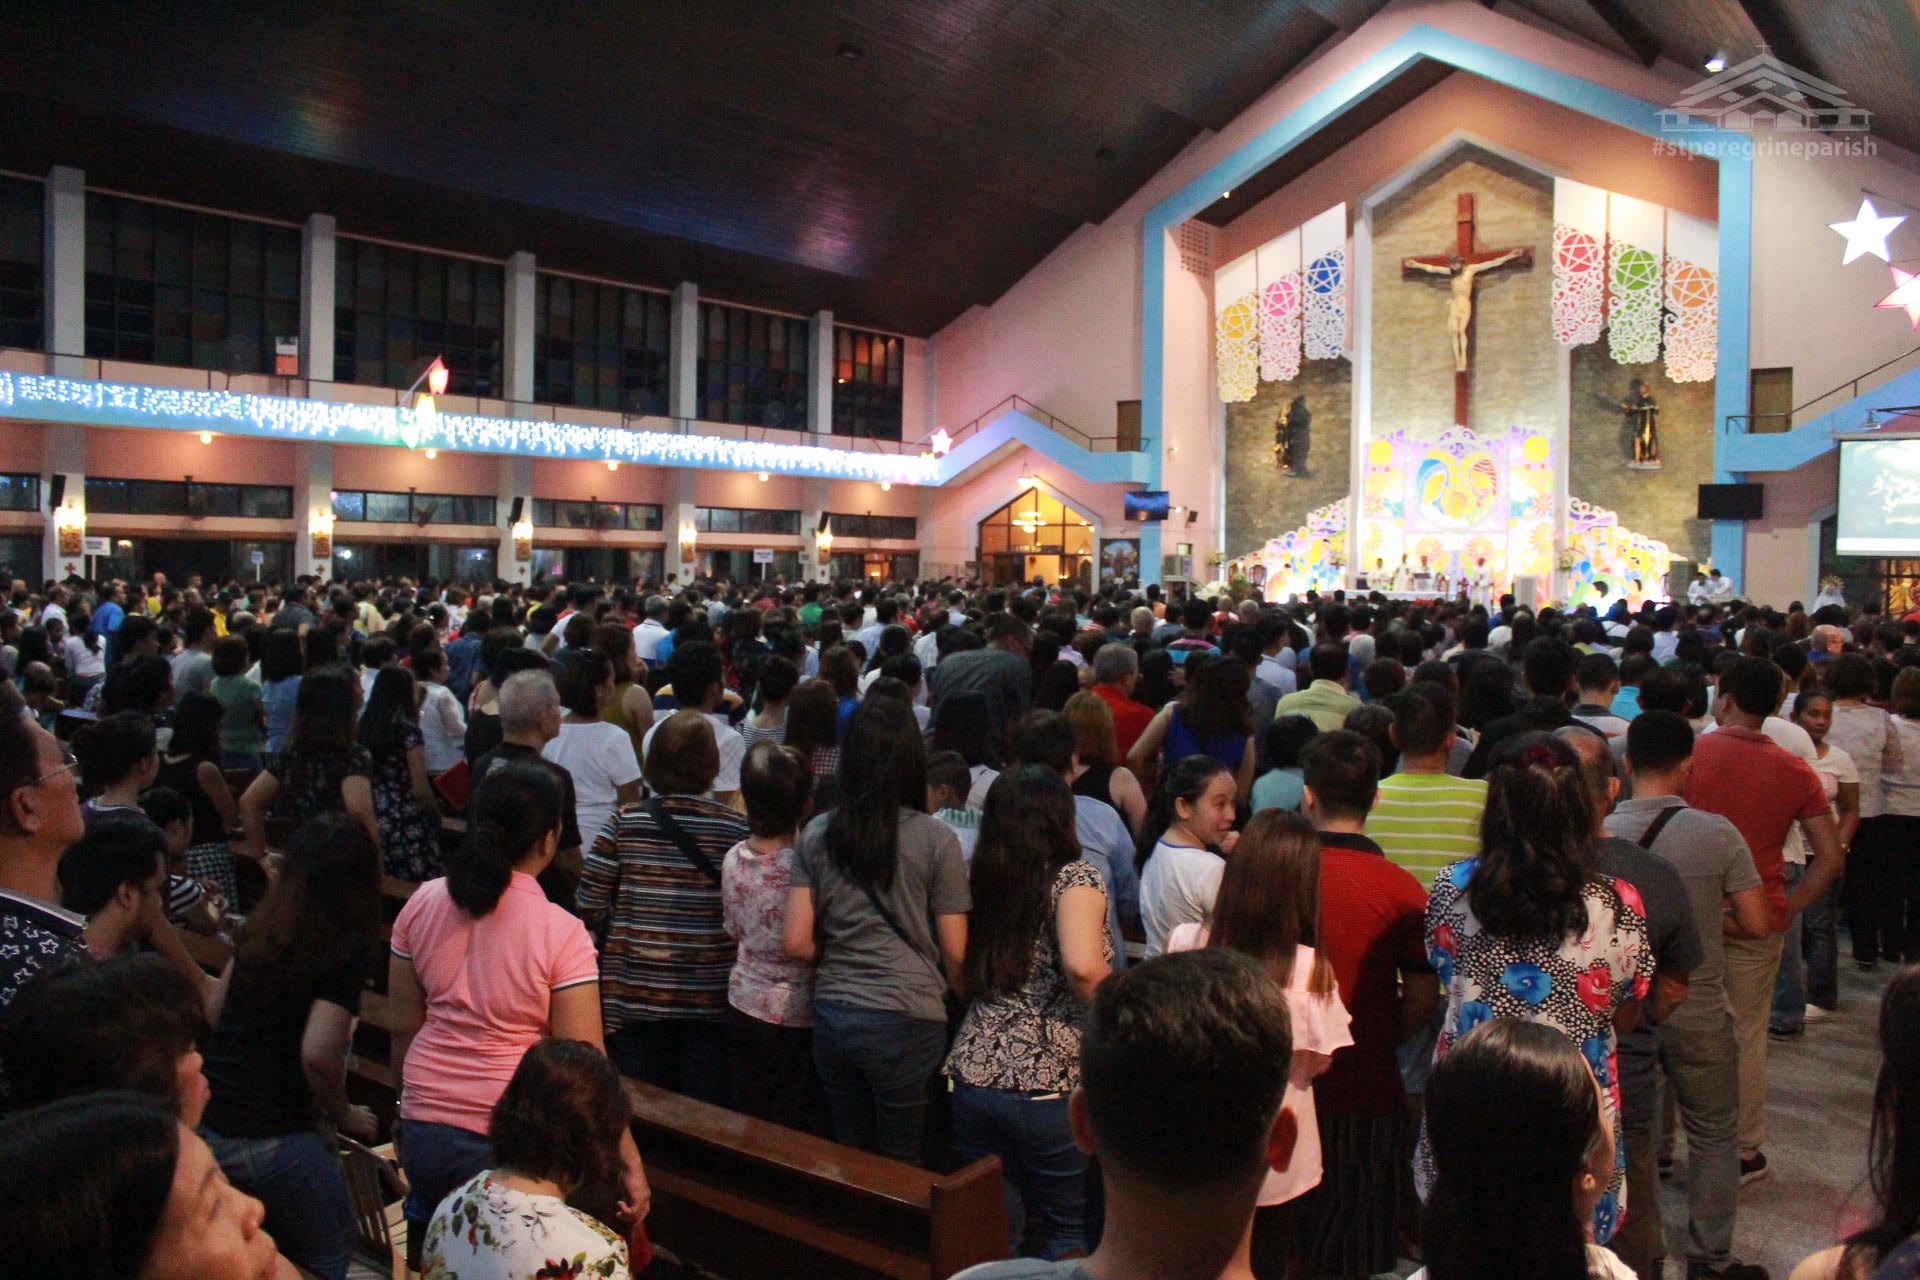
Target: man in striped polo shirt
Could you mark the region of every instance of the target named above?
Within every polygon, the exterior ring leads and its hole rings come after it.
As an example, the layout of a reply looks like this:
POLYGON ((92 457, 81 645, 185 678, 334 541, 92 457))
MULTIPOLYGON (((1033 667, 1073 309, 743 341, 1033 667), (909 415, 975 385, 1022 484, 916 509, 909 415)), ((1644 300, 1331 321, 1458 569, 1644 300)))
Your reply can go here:
POLYGON ((1480 830, 1486 795, 1485 781, 1453 777, 1444 771, 1456 736, 1454 699, 1449 691, 1436 683, 1418 682, 1387 701, 1396 718, 1391 733, 1401 753, 1399 771, 1381 780, 1377 805, 1368 820, 1367 832, 1382 848, 1390 861, 1412 873, 1424 888, 1431 885, 1436 875, 1457 861, 1479 855, 1480 830))

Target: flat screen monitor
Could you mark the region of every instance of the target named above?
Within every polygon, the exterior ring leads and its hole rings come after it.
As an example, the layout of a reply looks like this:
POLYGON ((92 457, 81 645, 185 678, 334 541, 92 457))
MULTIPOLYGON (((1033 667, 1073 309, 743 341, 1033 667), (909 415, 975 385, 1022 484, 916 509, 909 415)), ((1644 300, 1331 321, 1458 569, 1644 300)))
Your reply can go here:
POLYGON ((1841 440, 1836 552, 1847 555, 1920 556, 1920 438, 1841 440))
POLYGON ((1169 491, 1135 491, 1124 494, 1124 511, 1126 520, 1145 522, 1164 521, 1170 513, 1169 491))
POLYGON ((1762 518, 1763 512, 1764 487, 1758 484, 1703 484, 1698 487, 1698 518, 1704 520, 1750 520, 1762 518))

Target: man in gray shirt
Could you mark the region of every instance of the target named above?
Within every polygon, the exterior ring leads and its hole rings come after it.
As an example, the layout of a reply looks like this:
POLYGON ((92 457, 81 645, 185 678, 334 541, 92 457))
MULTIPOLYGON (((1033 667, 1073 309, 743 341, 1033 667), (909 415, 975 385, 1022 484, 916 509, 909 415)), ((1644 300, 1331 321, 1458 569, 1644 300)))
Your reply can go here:
POLYGON ((1771 927, 1765 890, 1745 841, 1727 818, 1688 807, 1680 797, 1691 773, 1693 734, 1684 717, 1667 710, 1645 711, 1629 724, 1626 763, 1631 775, 1633 799, 1620 803, 1608 822, 1609 833, 1638 843, 1678 871, 1699 924, 1700 960, 1691 970, 1688 995, 1657 1028, 1661 1055, 1688 1137, 1688 1277, 1723 1276, 1735 1280, 1761 1280, 1764 1269, 1731 1258, 1740 1174, 1738 1142, 1738 1055, 1724 978, 1724 937, 1765 938, 1771 927))
POLYGON ((211 654, 218 637, 212 612, 201 605, 187 611, 182 621, 181 634, 186 648, 172 659, 172 684, 176 698, 192 693, 210 693, 214 674, 211 654))

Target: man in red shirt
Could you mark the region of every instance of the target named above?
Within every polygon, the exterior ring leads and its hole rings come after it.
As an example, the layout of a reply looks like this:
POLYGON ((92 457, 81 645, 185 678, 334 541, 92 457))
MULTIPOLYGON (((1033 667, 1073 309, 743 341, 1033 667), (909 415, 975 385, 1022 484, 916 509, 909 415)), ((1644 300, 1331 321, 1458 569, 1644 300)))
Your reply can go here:
POLYGON ((1402 1176, 1411 1150, 1412 1121, 1395 1051, 1428 1024, 1439 1006, 1440 988, 1424 944, 1425 891, 1410 872, 1388 861, 1380 846, 1363 833, 1377 794, 1381 760, 1377 746, 1356 732, 1339 730, 1315 736, 1303 753, 1305 814, 1319 830, 1322 849, 1318 945, 1334 971, 1340 996, 1350 1014, 1354 1045, 1335 1054, 1328 1069, 1313 1082, 1324 1164, 1322 1183, 1304 1198, 1309 1275, 1372 1275, 1394 1268, 1396 1219, 1412 1217, 1414 1206, 1401 1200, 1402 1176))
POLYGON ((1123 761, 1153 716, 1153 711, 1132 699, 1131 694, 1139 678, 1139 655, 1128 645, 1115 643, 1103 646, 1096 652, 1093 668, 1095 682, 1091 691, 1108 705, 1114 718, 1117 749, 1123 761))
POLYGON ((1836 824, 1818 775, 1807 763, 1774 743, 1763 731, 1764 722, 1781 704, 1783 682, 1781 670, 1765 659, 1742 656, 1721 673, 1716 711, 1720 727, 1700 736, 1693 752, 1693 772, 1683 797, 1692 807, 1728 818, 1746 841, 1767 895, 1773 932, 1763 940, 1726 939, 1723 980, 1734 1017, 1739 1056, 1741 1182, 1768 1176, 1763 1152, 1768 1018, 1782 951, 1783 934, 1792 916, 1820 899, 1841 873, 1843 860, 1836 824), (1783 846, 1796 821, 1805 833, 1813 855, 1806 874, 1790 894, 1785 888, 1783 846))

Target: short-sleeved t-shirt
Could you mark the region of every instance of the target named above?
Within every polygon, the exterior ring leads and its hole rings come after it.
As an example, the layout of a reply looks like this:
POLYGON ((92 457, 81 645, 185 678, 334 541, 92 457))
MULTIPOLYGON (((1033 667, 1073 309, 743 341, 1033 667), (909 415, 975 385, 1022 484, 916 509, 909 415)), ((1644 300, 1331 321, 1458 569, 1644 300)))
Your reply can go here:
POLYGON ((1689 997, 1668 1015, 1665 1026, 1695 1030, 1714 1030, 1722 1026, 1729 1012, 1724 984, 1724 935, 1719 925, 1725 898, 1762 884, 1749 852, 1737 829, 1724 817, 1687 807, 1679 796, 1662 796, 1622 801, 1607 819, 1607 828, 1614 836, 1637 842, 1663 808, 1678 810, 1652 843, 1650 851, 1675 869, 1687 891, 1701 958, 1689 969, 1689 997))
MULTIPOLYGON (((1689 974, 1704 957, 1686 885, 1672 865, 1628 839, 1609 836, 1598 843, 1599 871, 1637 889, 1645 912, 1650 947, 1658 973, 1689 974)), ((1631 1124, 1650 1119, 1653 1113, 1658 1045, 1655 1029, 1643 1020, 1634 1030, 1618 1035, 1618 1056, 1624 1120, 1631 1124)), ((1718 929, 1718 911, 1710 921, 1718 929)))
MULTIPOLYGON (((1840 786, 1849 784, 1857 786, 1862 782, 1860 772, 1847 752, 1836 746, 1826 743, 1825 754, 1819 755, 1811 762, 1815 772, 1819 775, 1828 799, 1829 809, 1837 817, 1837 804, 1840 786)), ((1796 822, 1782 851, 1785 863, 1804 866, 1808 862, 1811 852, 1804 833, 1796 822)))
POLYGON ((1481 824, 1488 789, 1484 780, 1455 777, 1447 774, 1397 773, 1380 780, 1377 804, 1366 820, 1367 834, 1379 844, 1389 862, 1408 870, 1421 884, 1428 884, 1442 870, 1459 861, 1476 856, 1481 849, 1481 824))
POLYGON ((1158 840, 1141 873, 1140 916, 1146 939, 1146 956, 1162 955, 1172 931, 1182 924, 1203 922, 1212 910, 1225 869, 1225 860, 1211 850, 1171 843, 1164 839, 1158 840))
POLYGON ((533 876, 516 871, 493 911, 476 920, 450 898, 444 878, 427 882, 411 897, 393 925, 391 946, 394 956, 411 961, 426 999, 426 1019, 406 1055, 402 1117, 486 1133, 492 1109, 529 1047, 550 1033, 552 995, 566 988, 599 981, 597 957, 584 924, 548 899, 533 876))
POLYGON ((815 982, 815 1004, 831 1002, 852 1007, 896 1012, 918 1020, 946 1022, 945 985, 932 916, 965 914, 972 907, 967 872, 956 835, 944 824, 924 813, 901 809, 896 844, 896 870, 890 884, 872 890, 907 937, 903 939, 872 904, 862 886, 844 875, 829 854, 825 837, 831 813, 818 816, 803 830, 791 872, 791 887, 813 890, 817 925, 826 938, 815 982))
POLYGON ((1318 941, 1334 970, 1341 999, 1350 1015, 1353 1045, 1334 1054, 1328 1070, 1313 1082, 1318 1113, 1340 1117, 1393 1115, 1405 1108, 1405 1095, 1395 1053, 1400 1041, 1399 975, 1432 973, 1423 935, 1427 894, 1409 872, 1388 862, 1377 844, 1364 835, 1323 832, 1321 836, 1321 913, 1318 941))
POLYGON ((603 721, 562 725, 560 734, 541 751, 544 758, 568 770, 576 790, 576 823, 584 845, 590 846, 609 822, 618 803, 617 788, 639 780, 642 772, 629 735, 623 730, 603 721))
POLYGON ((1826 790, 1814 768, 1773 742, 1766 734, 1735 726, 1699 736, 1693 755, 1693 772, 1683 797, 1693 807, 1724 816, 1738 829, 1765 884, 1775 933, 1784 931, 1789 923, 1784 876, 1784 845, 1790 829, 1799 821, 1828 814, 1826 790))
POLYGON ((237 959, 220 1020, 205 1048, 205 1072, 213 1093, 204 1118, 208 1127, 225 1138, 269 1138, 312 1129, 314 1097, 302 1064, 301 1046, 312 1004, 322 1000, 357 1015, 371 957, 356 953, 296 991, 267 990, 256 965, 243 957, 237 959))

